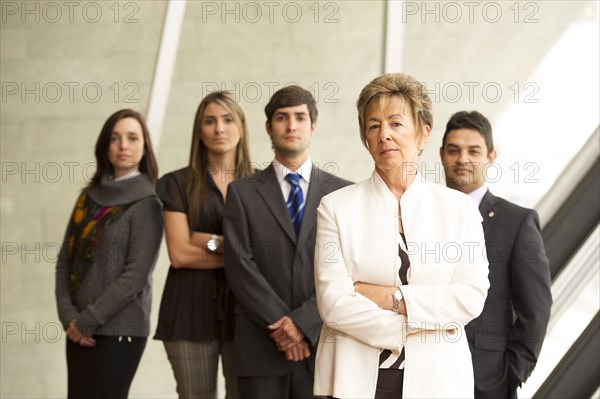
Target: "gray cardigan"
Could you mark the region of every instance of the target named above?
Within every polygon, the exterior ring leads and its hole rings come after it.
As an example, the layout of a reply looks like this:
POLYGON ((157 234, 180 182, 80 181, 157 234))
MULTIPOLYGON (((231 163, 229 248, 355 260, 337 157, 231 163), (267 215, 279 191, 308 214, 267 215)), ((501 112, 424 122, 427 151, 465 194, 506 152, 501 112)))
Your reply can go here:
POLYGON ((79 285, 76 296, 76 304, 71 300, 69 289, 68 239, 70 232, 68 227, 56 265, 56 284, 55 291, 59 316, 65 330, 71 320, 75 318, 78 329, 85 335, 124 336, 148 337, 149 333, 152 286, 152 274, 157 258, 163 231, 161 204, 147 175, 142 174, 129 179, 116 182, 105 176, 96 187, 85 190, 91 199, 101 206, 131 204, 115 221, 108 226, 92 255, 92 265, 84 278, 79 285))

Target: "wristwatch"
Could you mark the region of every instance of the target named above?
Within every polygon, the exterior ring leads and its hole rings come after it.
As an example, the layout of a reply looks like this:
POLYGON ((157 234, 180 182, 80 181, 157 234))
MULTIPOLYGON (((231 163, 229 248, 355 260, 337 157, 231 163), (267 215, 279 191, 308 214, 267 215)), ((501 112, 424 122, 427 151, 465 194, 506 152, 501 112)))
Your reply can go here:
POLYGON ((399 308, 400 302, 403 298, 403 294, 398 286, 392 295, 393 304, 392 311, 399 313, 399 308))
POLYGON ((216 253, 220 246, 220 242, 218 238, 218 236, 213 234, 210 238, 206 243, 205 245, 207 250, 212 253, 216 253))

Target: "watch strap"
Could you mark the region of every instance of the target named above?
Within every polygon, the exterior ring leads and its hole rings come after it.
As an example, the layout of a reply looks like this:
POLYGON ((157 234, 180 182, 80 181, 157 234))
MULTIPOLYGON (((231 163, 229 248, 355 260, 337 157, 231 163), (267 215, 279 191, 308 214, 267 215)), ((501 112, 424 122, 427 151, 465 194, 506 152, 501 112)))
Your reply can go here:
POLYGON ((401 291, 399 287, 398 286, 392 295, 392 298, 393 302, 392 311, 399 313, 399 309, 400 301, 402 300, 403 296, 401 291))

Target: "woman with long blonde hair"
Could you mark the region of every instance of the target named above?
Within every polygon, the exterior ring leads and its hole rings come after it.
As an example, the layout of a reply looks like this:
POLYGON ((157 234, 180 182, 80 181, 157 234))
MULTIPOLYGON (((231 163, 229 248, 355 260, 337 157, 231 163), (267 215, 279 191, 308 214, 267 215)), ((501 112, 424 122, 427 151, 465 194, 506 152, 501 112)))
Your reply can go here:
POLYGON ((248 133, 244 112, 228 92, 219 91, 207 95, 198 106, 194 122, 189 165, 164 176, 159 180, 157 191, 164 205, 164 218, 166 242, 171 263, 161 302, 158 326, 155 338, 163 341, 177 384, 177 391, 180 398, 216 398, 217 375, 219 354, 222 360, 226 384, 227 398, 237 398, 237 382, 232 373, 232 352, 234 299, 229 289, 223 270, 224 264, 222 223, 228 183, 253 173, 248 150, 248 133))

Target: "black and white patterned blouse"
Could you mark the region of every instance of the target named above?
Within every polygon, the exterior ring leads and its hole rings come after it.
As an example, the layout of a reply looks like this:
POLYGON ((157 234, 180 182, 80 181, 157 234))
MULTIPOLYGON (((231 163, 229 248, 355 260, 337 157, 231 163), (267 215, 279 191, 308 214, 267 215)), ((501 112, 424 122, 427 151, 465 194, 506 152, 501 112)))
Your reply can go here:
MULTIPOLYGON (((394 354, 391 350, 383 349, 380 354, 379 361, 379 369, 404 369, 405 352, 405 348, 403 347, 399 355, 394 354)), ((399 252, 399 256, 401 261, 401 265, 399 269, 399 276, 401 284, 404 285, 408 284, 409 271, 410 267, 410 261, 407 254, 407 247, 404 234, 400 233, 398 236, 399 252)))

